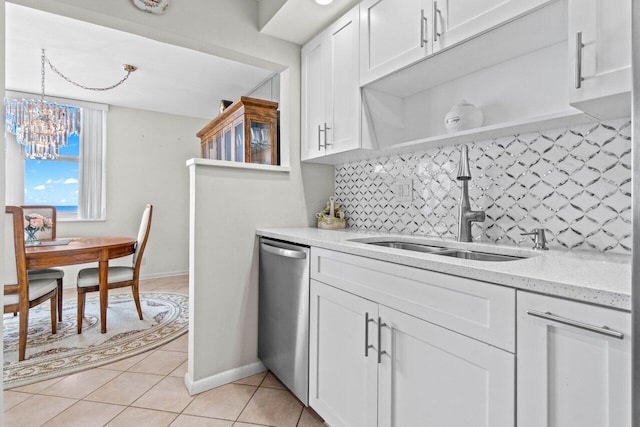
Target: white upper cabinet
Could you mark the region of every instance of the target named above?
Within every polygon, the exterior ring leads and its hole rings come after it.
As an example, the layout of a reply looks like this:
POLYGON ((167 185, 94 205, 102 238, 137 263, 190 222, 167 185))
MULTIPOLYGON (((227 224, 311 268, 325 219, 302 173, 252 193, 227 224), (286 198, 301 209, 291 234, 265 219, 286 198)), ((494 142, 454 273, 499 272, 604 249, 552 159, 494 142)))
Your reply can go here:
MULTIPOLYGON (((431 38, 433 42, 433 51, 435 52, 480 34, 502 23, 510 20, 538 6, 549 2, 549 0, 434 0, 433 5, 433 14, 435 25, 432 29, 431 38)), ((522 34, 525 37, 531 36, 522 34)))
POLYGON ((328 85, 323 65, 326 61, 321 37, 316 37, 302 48, 302 91, 301 95, 302 107, 302 137, 304 142, 301 147, 301 155, 302 159, 314 157, 324 153, 322 133, 324 128, 326 112, 326 93, 328 85))
POLYGON ((302 160, 307 160, 354 149, 360 147, 361 105, 359 82, 359 65, 358 61, 359 37, 358 7, 357 6, 304 46, 302 50, 302 132, 303 138, 301 154, 302 160))
POLYGON ((430 31, 433 22, 431 17, 432 7, 432 0, 363 0, 360 5, 360 84, 364 85, 427 56, 432 50, 430 31))
POLYGON ((517 373, 517 427, 577 426, 584 427, 631 427, 631 313, 524 292, 518 292, 517 303, 517 373))
POLYGON ((360 147, 360 124, 361 102, 359 84, 359 64, 358 60, 359 42, 359 29, 358 10, 357 6, 333 24, 328 30, 327 34, 330 70, 328 75, 330 79, 327 117, 330 128, 326 132, 327 141, 326 152, 328 154, 346 151, 360 147))
POLYGON ((568 32, 569 44, 569 61, 570 101, 572 105, 600 119, 616 118, 630 115, 631 104, 630 98, 631 82, 631 0, 569 0, 569 28, 568 32))

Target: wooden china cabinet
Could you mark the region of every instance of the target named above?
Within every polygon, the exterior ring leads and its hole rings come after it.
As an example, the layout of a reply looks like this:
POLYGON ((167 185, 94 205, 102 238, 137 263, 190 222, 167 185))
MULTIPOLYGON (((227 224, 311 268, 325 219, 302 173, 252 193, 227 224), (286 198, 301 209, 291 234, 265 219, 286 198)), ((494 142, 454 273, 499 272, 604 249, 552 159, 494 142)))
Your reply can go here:
POLYGON ((201 139, 202 158, 224 160, 239 162, 278 165, 279 161, 277 134, 277 111, 278 103, 264 100, 246 97, 241 97, 196 134, 201 139))

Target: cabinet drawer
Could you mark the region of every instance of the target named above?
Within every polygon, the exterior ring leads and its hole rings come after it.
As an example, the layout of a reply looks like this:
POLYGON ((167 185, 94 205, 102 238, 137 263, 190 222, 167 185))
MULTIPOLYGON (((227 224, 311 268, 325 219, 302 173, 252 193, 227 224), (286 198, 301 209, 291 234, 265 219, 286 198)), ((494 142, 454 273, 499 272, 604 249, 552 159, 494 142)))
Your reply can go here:
POLYGON ((311 248, 311 278, 385 305, 400 311, 509 351, 515 353, 515 290, 479 281, 337 252, 316 248, 311 248))

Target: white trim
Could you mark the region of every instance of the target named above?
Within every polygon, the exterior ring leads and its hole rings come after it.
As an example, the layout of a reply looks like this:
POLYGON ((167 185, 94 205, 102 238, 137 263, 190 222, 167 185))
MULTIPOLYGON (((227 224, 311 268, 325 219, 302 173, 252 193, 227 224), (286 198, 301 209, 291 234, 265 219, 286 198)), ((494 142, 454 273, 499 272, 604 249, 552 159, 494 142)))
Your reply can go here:
POLYGON ((224 160, 220 160, 196 158, 193 158, 186 161, 186 166, 203 166, 229 168, 251 170, 257 170, 271 172, 284 172, 289 173, 291 169, 289 166, 268 165, 264 164, 247 163, 224 160))
POLYGON ((236 368, 208 377, 199 380, 193 381, 190 371, 185 374, 185 385, 190 395, 195 395, 214 388, 257 374, 266 370, 263 364, 259 361, 254 363, 236 368))
MULTIPOLYGON (((45 101, 65 105, 69 105, 84 108, 105 111, 109 111, 109 105, 67 98, 53 97, 45 94, 45 101)), ((21 99, 19 98, 32 99, 40 99, 41 95, 33 93, 9 90, 5 90, 5 96, 8 98, 14 98, 21 99)))

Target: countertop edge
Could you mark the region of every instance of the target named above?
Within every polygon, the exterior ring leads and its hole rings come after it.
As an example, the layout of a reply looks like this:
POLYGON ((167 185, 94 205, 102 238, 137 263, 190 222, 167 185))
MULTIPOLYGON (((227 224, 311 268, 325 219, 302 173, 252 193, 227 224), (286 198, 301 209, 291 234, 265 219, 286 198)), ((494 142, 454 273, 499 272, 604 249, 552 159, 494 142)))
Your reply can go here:
MULTIPOLYGON (((381 232, 361 232, 350 230, 320 230, 313 228, 292 228, 290 229, 258 229, 255 233, 259 236, 287 241, 298 244, 326 249, 403 265, 473 279, 526 291, 623 310, 630 311, 631 275, 630 259, 623 256, 603 256, 599 254, 552 251, 539 252, 521 248, 509 247, 507 249, 528 254, 531 258, 524 260, 495 263, 454 259, 437 255, 411 252, 352 242, 352 239, 379 237, 389 238, 396 237, 409 238, 420 237, 424 239, 446 241, 451 245, 462 244, 429 236, 411 236, 381 232), (514 262, 519 263, 516 268, 512 267, 514 262), (585 268, 587 261, 590 267, 585 268), (598 267, 606 272, 598 271, 598 267), (560 274, 554 275, 553 271, 560 274)), ((479 243, 470 243, 473 247, 482 248, 491 247, 497 250, 506 250, 504 246, 479 243)))

